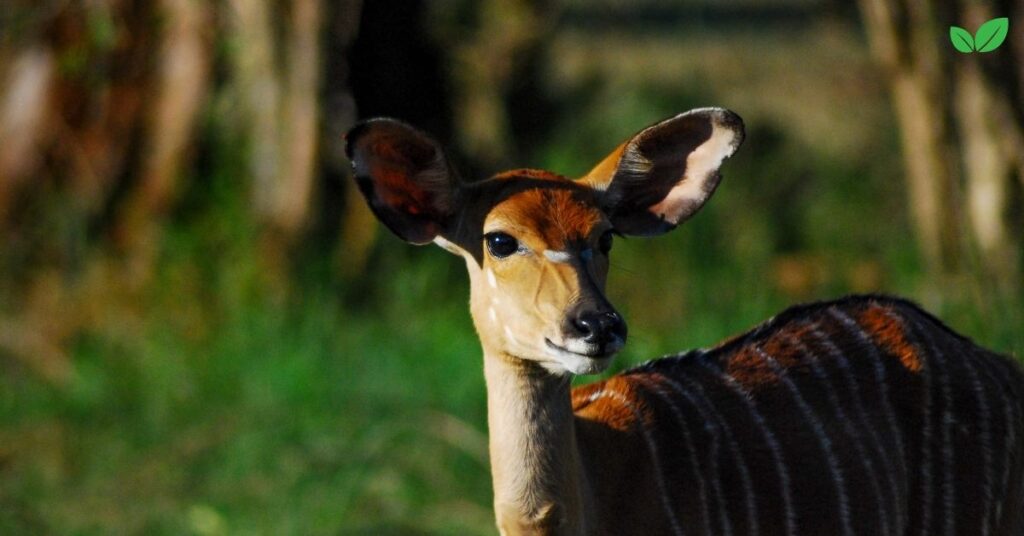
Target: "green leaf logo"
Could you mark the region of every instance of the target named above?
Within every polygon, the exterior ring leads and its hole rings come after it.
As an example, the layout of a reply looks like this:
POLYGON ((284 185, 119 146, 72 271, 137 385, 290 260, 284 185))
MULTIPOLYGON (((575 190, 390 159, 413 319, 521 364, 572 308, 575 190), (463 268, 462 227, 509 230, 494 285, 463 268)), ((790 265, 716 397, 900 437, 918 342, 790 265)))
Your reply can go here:
POLYGON ((966 30, 957 26, 950 26, 950 37, 955 49, 963 53, 972 53, 974 50, 974 37, 966 30))
POLYGON ((1004 41, 1008 34, 1008 18, 1004 17, 990 20, 982 25, 976 33, 974 41, 978 52, 989 52, 994 50, 1000 46, 1004 41))
POLYGON ((990 20, 982 24, 974 36, 964 29, 956 26, 950 26, 950 39, 955 49, 963 53, 984 52, 990 52, 997 49, 1004 41, 1008 34, 1009 18, 1003 17, 990 20))

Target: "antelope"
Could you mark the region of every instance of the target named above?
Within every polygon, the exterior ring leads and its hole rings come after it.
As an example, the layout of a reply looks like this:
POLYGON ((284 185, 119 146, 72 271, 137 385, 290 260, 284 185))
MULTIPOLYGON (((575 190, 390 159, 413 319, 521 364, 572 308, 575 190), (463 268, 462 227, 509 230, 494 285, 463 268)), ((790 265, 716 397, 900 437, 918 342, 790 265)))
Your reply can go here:
POLYGON ((741 117, 723 108, 694 109, 648 127, 624 142, 582 178, 574 180, 543 170, 518 168, 475 183, 458 180, 442 147, 428 135, 395 119, 373 119, 357 125, 347 135, 346 147, 360 191, 379 220, 400 238, 413 244, 433 243, 465 259, 471 288, 470 312, 482 346, 496 523, 501 534, 790 535, 1024 535, 1024 374, 1013 360, 975 345, 911 302, 877 294, 791 307, 749 331, 712 347, 653 360, 603 381, 571 389, 571 376, 602 373, 627 339, 626 323, 603 294, 614 235, 654 236, 670 231, 699 210, 720 183, 719 169, 745 139, 741 117))

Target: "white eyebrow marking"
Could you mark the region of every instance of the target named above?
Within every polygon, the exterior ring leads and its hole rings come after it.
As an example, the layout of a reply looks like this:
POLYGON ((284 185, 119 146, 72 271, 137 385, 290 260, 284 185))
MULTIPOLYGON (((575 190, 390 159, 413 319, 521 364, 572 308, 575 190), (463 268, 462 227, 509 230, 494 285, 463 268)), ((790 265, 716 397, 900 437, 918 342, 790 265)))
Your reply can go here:
POLYGON ((567 263, 571 258, 570 253, 566 251, 554 250, 544 250, 544 256, 549 260, 556 263, 567 263))

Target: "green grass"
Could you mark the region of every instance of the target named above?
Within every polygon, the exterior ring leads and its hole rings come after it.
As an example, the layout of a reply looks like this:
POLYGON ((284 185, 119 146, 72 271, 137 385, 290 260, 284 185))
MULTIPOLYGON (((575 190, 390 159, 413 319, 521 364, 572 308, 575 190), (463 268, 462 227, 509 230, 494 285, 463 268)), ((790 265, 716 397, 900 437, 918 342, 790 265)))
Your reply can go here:
MULTIPOLYGON (((393 533, 471 533, 489 525, 486 443, 480 424, 485 413, 476 344, 464 312, 442 304, 437 314, 464 319, 463 324, 431 322, 429 316, 400 312, 408 321, 388 323, 376 313, 360 314, 343 309, 337 298, 312 297, 295 304, 282 304, 257 294, 236 302, 219 300, 236 292, 222 288, 204 321, 214 324, 198 336, 170 302, 197 300, 200 296, 170 297, 146 316, 143 331, 128 341, 85 337, 75 348, 76 379, 67 390, 47 387, 28 377, 5 377, 2 399, 2 478, 0 482, 0 533, 290 534, 393 533)), ((233 284, 246 275, 229 273, 223 279, 233 284)), ((396 288, 417 283, 399 275, 396 288)))
MULTIPOLYGON (((494 534, 486 452, 486 406, 479 350, 466 305, 469 293, 461 261, 436 248, 413 248, 382 235, 364 276, 343 286, 326 276, 302 276, 282 289, 268 283, 235 179, 238 161, 224 156, 207 188, 192 193, 166 239, 156 283, 137 313, 118 320, 117 328, 82 335, 73 345, 74 378, 67 387, 52 386, 13 366, 0 379, 0 534, 494 534)), ((625 137, 650 122, 694 106, 722 103, 743 113, 749 126, 747 143, 725 169, 726 179, 708 207, 683 227, 665 237, 616 241, 608 294, 630 323, 630 341, 616 364, 617 370, 662 354, 709 345, 753 325, 795 302, 869 290, 900 293, 922 301, 959 331, 1003 352, 1024 353, 1021 298, 985 299, 968 276, 962 289, 929 282, 922 274, 906 220, 892 123, 880 86, 858 70, 866 67, 853 35, 831 48, 807 39, 782 42, 778 36, 654 38, 636 41, 608 36, 598 44, 571 33, 555 44, 557 71, 550 92, 574 96, 553 136, 537 146, 530 164, 579 175, 625 137), (628 66, 617 79, 597 69, 610 65, 628 66), (832 127, 853 113, 865 124, 832 127), (658 69, 647 64, 654 55, 669 59, 658 69), (851 72, 835 73, 835 63, 848 60, 851 72), (853 99, 858 110, 833 105, 853 99)))

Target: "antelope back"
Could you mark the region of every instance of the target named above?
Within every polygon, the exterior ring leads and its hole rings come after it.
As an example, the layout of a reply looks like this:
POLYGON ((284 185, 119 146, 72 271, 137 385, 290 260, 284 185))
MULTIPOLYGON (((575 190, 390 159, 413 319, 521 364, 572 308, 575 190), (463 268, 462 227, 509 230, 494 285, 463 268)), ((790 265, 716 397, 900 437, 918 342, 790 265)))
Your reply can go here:
POLYGON ((628 497, 657 506, 637 520, 623 510, 604 511, 610 533, 634 533, 637 525, 654 534, 749 534, 1024 535, 1024 379, 1017 363, 972 344, 911 303, 887 297, 865 296, 793 308, 762 325, 711 350, 693 352, 654 361, 606 381, 575 389, 573 406, 580 420, 585 457, 599 483, 599 504, 614 504, 628 497), (629 476, 604 471, 618 463, 629 468, 629 476), (623 491, 623 482, 645 482, 623 491))

